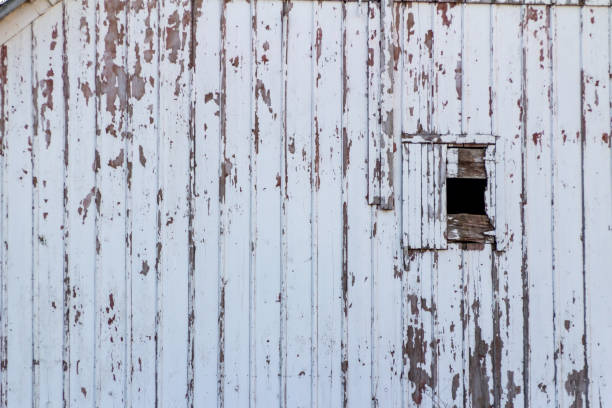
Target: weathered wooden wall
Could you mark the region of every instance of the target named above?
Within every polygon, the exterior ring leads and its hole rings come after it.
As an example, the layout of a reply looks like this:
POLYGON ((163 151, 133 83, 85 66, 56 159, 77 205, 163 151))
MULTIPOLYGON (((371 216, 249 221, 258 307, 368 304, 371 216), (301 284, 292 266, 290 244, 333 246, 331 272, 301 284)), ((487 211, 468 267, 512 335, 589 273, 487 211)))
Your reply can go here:
POLYGON ((397 3, 393 7, 393 133, 394 211, 368 204, 368 155, 377 106, 380 12, 378 3, 149 0, 65 0, 0 47, 0 309, 0 401, 3 406, 216 406, 545 407, 612 407, 612 305, 612 174, 610 97, 611 8, 397 3), (497 153, 504 166, 496 208, 508 223, 506 251, 449 244, 448 251, 412 251, 404 269, 401 237, 401 132, 499 134, 497 153))

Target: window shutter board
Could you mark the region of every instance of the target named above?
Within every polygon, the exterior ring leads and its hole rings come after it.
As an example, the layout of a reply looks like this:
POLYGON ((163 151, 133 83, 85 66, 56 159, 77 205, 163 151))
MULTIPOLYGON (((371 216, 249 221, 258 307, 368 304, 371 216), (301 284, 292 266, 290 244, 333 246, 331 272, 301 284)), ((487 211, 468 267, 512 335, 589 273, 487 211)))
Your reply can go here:
POLYGON ((429 229, 432 224, 432 214, 430 210, 430 202, 429 198, 433 196, 433 190, 430 175, 432 164, 429 159, 432 155, 431 145, 422 146, 421 153, 421 170, 422 174, 421 185, 421 212, 422 216, 421 221, 421 246, 424 250, 430 248, 430 238, 433 232, 429 229))
POLYGON ((381 202, 381 151, 380 147, 381 135, 380 112, 380 92, 381 88, 380 77, 381 62, 380 57, 380 13, 378 5, 374 3, 369 3, 368 33, 368 145, 368 201, 370 205, 379 205, 381 202))
POLYGON ((446 145, 430 144, 403 144, 402 187, 403 192, 402 213, 403 245, 408 249, 447 249, 446 230, 446 155, 447 149, 446 145))
POLYGON ((436 156, 435 169, 437 169, 436 177, 435 200, 435 213, 436 225, 435 248, 440 249, 447 249, 447 241, 446 237, 447 223, 447 215, 446 196, 447 198, 446 186, 447 170, 446 172, 447 154, 447 145, 437 145, 436 156))
POLYGON ((403 144, 403 151, 404 155, 403 162, 403 172, 405 176, 403 194, 403 224, 405 241, 404 245, 411 249, 421 249, 421 221, 422 217, 421 210, 421 151, 422 145, 413 144, 403 144))
MULTIPOLYGON (((485 149, 484 165, 486 174, 487 186, 485 193, 485 211, 494 229, 496 225, 495 217, 496 219, 496 193, 495 170, 495 146, 490 146, 485 149)), ((497 236, 497 230, 493 236, 497 236)))
POLYGON ((506 172, 505 157, 505 139, 503 139, 496 145, 495 154, 495 194, 496 198, 495 213, 495 230, 496 250, 501 251, 505 250, 508 244, 509 230, 506 218, 506 207, 510 201, 506 198, 505 180, 504 180, 506 172))

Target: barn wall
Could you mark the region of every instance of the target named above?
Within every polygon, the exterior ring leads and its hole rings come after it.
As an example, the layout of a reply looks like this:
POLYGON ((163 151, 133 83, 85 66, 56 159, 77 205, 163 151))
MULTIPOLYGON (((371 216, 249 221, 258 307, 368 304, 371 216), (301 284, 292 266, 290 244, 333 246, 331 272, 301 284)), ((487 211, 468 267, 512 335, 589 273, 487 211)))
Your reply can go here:
POLYGON ((64 1, 0 47, 0 361, 0 405, 11 407, 40 406, 337 406, 504 407, 587 406, 612 407, 612 323, 608 298, 612 243, 612 185, 610 61, 612 15, 608 7, 569 7, 395 3, 393 11, 397 42, 394 67, 393 210, 368 204, 368 160, 378 77, 373 68, 381 14, 377 3, 247 1, 64 1), (497 159, 505 164, 499 179, 496 210, 507 222, 508 247, 450 245, 447 251, 409 251, 405 265, 401 239, 401 132, 498 134, 497 159))

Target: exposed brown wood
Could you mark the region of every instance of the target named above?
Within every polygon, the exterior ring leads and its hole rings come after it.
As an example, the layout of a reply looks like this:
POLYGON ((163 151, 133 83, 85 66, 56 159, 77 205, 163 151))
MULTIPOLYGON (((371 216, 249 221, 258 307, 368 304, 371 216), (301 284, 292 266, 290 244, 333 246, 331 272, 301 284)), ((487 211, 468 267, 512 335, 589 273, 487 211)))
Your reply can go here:
POLYGON ((485 148, 473 148, 453 148, 449 149, 448 160, 448 177, 482 179, 486 179, 487 177, 485 165, 485 148))
POLYGON ((487 134, 482 134, 450 133, 446 134, 430 133, 412 133, 402 132, 402 141, 412 143, 429 143, 460 144, 471 144, 486 145, 495 144, 497 138, 495 135, 487 134))
POLYGON ((492 234, 494 229, 490 221, 486 215, 462 214, 448 214, 447 219, 447 238, 449 242, 465 242, 488 243, 494 243, 494 238, 492 234))

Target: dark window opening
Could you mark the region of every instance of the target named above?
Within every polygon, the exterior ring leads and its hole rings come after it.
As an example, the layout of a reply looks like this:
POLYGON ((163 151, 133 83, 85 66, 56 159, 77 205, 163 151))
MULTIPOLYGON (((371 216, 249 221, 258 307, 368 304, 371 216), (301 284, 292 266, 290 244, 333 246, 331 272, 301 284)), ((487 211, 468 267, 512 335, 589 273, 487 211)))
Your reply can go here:
POLYGON ((485 192, 487 184, 487 179, 452 178, 447 178, 447 214, 463 214, 486 215, 485 208, 485 192))

